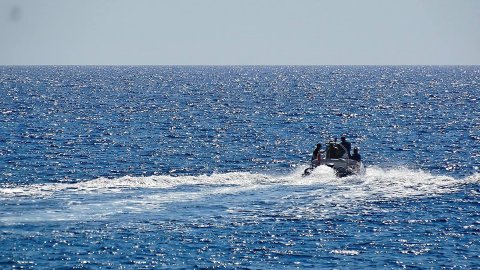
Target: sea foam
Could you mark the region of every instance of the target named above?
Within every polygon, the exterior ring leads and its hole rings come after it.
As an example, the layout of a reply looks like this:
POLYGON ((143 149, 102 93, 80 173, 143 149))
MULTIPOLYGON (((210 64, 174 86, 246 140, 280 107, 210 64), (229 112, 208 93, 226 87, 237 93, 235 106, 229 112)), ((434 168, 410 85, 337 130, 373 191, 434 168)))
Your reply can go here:
POLYGON ((116 193, 129 190, 140 189, 172 189, 187 186, 227 188, 232 192, 240 191, 246 188, 252 188, 269 187, 277 185, 297 185, 317 187, 322 185, 343 190, 347 194, 353 197, 362 197, 373 196, 383 199, 414 196, 429 196, 453 192, 467 184, 480 183, 480 174, 476 174, 460 179, 442 175, 436 175, 420 170, 414 170, 406 168, 384 169, 380 167, 369 167, 364 175, 357 175, 341 178, 335 177, 332 169, 322 166, 314 170, 312 174, 302 178, 301 173, 306 167, 300 166, 290 174, 282 175, 273 175, 245 172, 235 172, 193 176, 173 176, 165 175, 143 176, 126 176, 118 178, 101 178, 73 183, 49 183, 0 187, 0 198, 25 197, 47 197, 65 193, 78 194, 116 193))

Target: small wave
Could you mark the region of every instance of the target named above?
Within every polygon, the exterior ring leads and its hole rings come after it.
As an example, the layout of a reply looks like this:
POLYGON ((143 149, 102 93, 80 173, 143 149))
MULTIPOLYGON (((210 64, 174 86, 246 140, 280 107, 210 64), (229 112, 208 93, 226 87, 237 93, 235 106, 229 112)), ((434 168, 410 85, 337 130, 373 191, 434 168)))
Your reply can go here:
POLYGON ((332 254, 343 255, 352 256, 359 255, 360 253, 359 251, 355 250, 332 250, 331 252, 332 254))

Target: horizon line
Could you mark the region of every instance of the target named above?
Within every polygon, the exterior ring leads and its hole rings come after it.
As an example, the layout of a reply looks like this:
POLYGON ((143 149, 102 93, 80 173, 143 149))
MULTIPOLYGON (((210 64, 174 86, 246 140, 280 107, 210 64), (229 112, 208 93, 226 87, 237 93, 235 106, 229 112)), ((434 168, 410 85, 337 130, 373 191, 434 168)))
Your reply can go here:
POLYGON ((432 67, 453 67, 457 66, 472 67, 480 66, 480 64, 0 64, 0 67, 36 67, 34 66, 43 67, 78 67, 82 66, 89 67, 155 67, 228 67, 342 67, 340 66, 361 67, 363 66, 368 67, 411 67, 415 66, 432 67))

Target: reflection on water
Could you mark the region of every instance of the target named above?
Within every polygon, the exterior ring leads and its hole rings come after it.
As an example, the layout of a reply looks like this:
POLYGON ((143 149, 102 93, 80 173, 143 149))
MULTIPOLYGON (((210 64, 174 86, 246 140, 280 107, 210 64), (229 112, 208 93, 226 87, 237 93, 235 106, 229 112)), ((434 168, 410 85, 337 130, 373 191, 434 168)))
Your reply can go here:
POLYGON ((0 165, 0 268, 234 268, 258 269, 299 268, 479 268, 479 154, 478 67, 75 67, 0 67, 0 165), (315 144, 344 133, 360 149, 367 168, 366 175, 338 178, 329 167, 319 167, 309 177, 301 177, 315 144))

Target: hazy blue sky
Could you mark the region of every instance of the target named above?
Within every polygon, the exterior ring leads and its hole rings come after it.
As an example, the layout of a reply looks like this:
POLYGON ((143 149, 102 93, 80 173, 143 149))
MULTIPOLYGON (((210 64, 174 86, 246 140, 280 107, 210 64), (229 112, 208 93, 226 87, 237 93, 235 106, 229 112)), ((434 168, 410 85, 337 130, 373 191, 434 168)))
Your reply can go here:
POLYGON ((0 64, 146 64, 151 65, 204 64, 208 65, 279 64, 291 65, 374 64, 480 64, 480 0, 241 0, 81 0, 0 0, 0 64))

